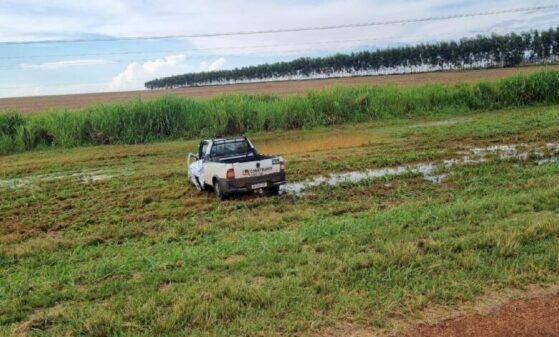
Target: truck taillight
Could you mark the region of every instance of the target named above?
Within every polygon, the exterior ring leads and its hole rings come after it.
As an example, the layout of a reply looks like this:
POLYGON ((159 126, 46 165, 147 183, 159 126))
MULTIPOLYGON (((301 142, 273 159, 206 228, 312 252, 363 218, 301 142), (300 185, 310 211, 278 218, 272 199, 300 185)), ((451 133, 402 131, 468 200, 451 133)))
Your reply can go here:
POLYGON ((231 168, 227 170, 226 175, 226 179, 229 180, 234 180, 235 178, 235 173, 233 168, 231 168))
POLYGON ((283 171, 281 172, 285 171, 285 163, 284 161, 280 161, 280 171, 283 171))

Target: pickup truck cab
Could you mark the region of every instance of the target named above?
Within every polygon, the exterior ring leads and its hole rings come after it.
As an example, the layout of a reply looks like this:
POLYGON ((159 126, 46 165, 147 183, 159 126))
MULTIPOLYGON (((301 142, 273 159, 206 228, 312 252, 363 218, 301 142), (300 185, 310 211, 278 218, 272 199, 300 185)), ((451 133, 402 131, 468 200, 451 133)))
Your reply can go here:
POLYGON ((244 136, 231 138, 223 138, 203 140, 200 144, 197 154, 189 153, 188 158, 188 174, 190 182, 199 190, 213 189, 218 199, 223 199, 232 193, 253 191, 254 190, 267 191, 273 194, 279 194, 280 186, 286 183, 285 162, 281 156, 269 156, 258 153, 251 142, 244 136))

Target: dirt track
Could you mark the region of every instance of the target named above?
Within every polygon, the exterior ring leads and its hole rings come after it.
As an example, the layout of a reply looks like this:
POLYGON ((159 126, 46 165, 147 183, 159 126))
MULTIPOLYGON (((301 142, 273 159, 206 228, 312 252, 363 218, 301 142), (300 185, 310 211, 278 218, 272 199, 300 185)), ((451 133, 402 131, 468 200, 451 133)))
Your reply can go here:
POLYGON ((513 301, 503 306, 495 312, 485 316, 477 314, 446 321, 433 326, 421 325, 406 333, 401 337, 552 337, 559 336, 559 294, 541 297, 525 301, 513 301))
MULTIPOLYGON (((474 81, 482 79, 498 79, 518 73, 532 72, 541 68, 532 66, 530 67, 482 70, 426 73, 419 74, 376 76, 300 81, 287 81, 216 86, 184 88, 168 90, 115 92, 68 95, 44 96, 13 98, 0 98, 0 110, 9 109, 27 113, 43 111, 52 108, 80 108, 100 103, 124 101, 136 98, 148 99, 170 93, 190 97, 208 97, 223 94, 238 93, 242 92, 246 93, 275 94, 280 95, 304 93, 309 90, 337 85, 356 85, 369 84, 374 85, 385 84, 408 85, 427 83, 453 83, 467 81, 474 81)), ((551 66, 555 69, 559 69, 559 66, 551 66)))
POLYGON ((544 288, 536 285, 529 286, 523 290, 514 289, 498 293, 489 294, 472 303, 465 303, 453 309, 447 308, 431 308, 424 311, 420 318, 414 317, 399 317, 394 321, 395 325, 387 330, 381 331, 353 324, 340 325, 312 335, 318 337, 446 337, 559 337, 559 284, 553 284, 544 288))

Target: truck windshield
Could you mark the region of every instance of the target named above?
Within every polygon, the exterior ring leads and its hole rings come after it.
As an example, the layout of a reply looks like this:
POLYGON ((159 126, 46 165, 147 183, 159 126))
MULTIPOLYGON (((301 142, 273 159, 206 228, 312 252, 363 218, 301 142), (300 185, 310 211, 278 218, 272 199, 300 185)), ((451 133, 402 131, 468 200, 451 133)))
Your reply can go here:
POLYGON ((245 141, 232 141, 234 142, 229 142, 218 144, 213 144, 211 151, 211 157, 230 157, 250 155, 253 152, 249 152, 249 144, 245 141))

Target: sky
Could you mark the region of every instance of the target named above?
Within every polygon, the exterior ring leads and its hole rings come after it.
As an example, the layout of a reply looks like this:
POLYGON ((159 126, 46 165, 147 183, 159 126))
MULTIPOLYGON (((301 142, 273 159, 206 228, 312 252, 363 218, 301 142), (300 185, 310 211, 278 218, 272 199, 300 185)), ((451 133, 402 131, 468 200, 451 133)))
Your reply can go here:
POLYGON ((327 30, 281 33, 207 37, 105 41, 82 41, 89 39, 104 40, 121 37, 167 36, 324 26, 418 18, 536 6, 559 5, 559 1, 505 0, 429 0, 423 1, 401 0, 283 0, 214 0, 210 1, 194 0, 91 0, 87 1, 69 0, 0 0, 0 97, 44 95, 129 90, 141 90, 145 81, 160 77, 190 72, 226 69, 269 62, 285 61, 304 56, 324 56, 339 52, 347 52, 453 39, 480 34, 518 32, 533 29, 545 29, 559 25, 559 7, 542 11, 526 12, 422 22, 327 30), (81 42, 29 43, 35 41, 77 39, 81 42))

